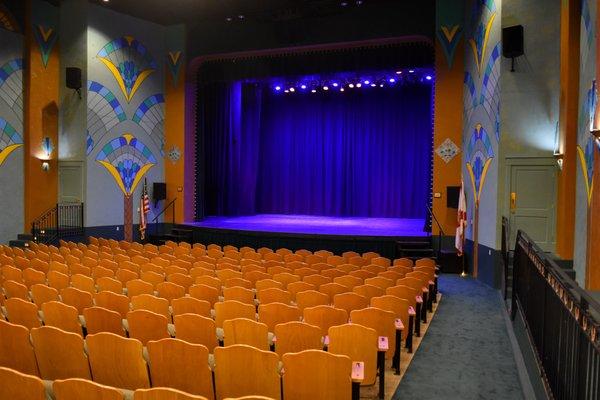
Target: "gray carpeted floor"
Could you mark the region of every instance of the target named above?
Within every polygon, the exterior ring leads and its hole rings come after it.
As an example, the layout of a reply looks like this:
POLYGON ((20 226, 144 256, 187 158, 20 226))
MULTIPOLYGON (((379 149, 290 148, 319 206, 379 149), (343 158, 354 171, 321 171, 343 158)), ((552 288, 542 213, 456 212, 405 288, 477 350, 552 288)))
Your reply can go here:
POLYGON ((471 278, 462 278, 456 275, 442 275, 439 281, 439 289, 443 296, 441 303, 425 337, 413 360, 394 395, 393 400, 459 399, 463 400, 478 399, 505 399, 516 400, 524 398, 502 310, 503 304, 498 292, 471 278))

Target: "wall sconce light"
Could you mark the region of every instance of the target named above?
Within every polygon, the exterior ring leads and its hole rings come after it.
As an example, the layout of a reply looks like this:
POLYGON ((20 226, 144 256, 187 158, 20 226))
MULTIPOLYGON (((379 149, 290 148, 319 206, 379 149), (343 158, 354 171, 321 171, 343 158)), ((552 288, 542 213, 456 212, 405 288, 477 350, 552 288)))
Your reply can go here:
POLYGON ((554 153, 554 157, 557 163, 558 168, 562 171, 564 162, 564 155, 561 153, 554 153))
POLYGON ((44 172, 48 172, 50 170, 50 166, 49 161, 51 157, 54 147, 52 141, 49 137, 43 137, 41 147, 43 154, 40 159, 41 163, 41 168, 44 172))

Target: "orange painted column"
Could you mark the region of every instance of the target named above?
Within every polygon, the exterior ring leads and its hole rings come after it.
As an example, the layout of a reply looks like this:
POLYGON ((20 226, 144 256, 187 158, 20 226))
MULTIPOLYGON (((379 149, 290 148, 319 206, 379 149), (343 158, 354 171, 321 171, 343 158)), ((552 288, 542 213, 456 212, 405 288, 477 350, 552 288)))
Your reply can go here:
MULTIPOLYGON (((449 138, 458 148, 461 148, 463 123, 463 101, 464 59, 464 40, 461 39, 457 46, 453 64, 451 68, 449 66, 440 43, 436 39, 436 75, 434 109, 434 150, 449 138)), ((442 198, 433 198, 433 211, 441 225, 445 235, 454 236, 457 225, 457 209, 447 208, 446 197, 446 186, 461 186, 461 155, 460 153, 447 163, 438 155, 434 153, 433 172, 433 193, 442 193, 442 198)), ((433 223, 433 232, 436 236, 439 232, 437 225, 433 223)))
MULTIPOLYGON (((182 52, 172 51, 167 56, 168 67, 166 72, 165 87, 165 122, 164 126, 165 142, 165 152, 167 156, 165 162, 165 180, 167 188, 167 203, 175 199, 175 217, 176 223, 184 223, 184 190, 193 190, 184 186, 184 174, 185 126, 185 72, 182 52), (177 75, 172 70, 179 64, 177 75)), ((165 222, 171 222, 168 217, 165 222)))
POLYGON ((56 40, 58 25, 46 24, 34 22, 32 7, 38 7, 39 3, 28 0, 27 7, 25 33, 25 67, 23 72, 24 78, 24 136, 25 147, 24 166, 24 232, 30 232, 32 220, 39 217, 46 211, 56 205, 58 197, 58 137, 59 69, 59 56, 58 45, 52 45, 56 40), (52 146, 52 152, 48 154, 41 145, 47 137, 52 146), (49 171, 42 170, 42 162, 49 162, 49 171), (50 48, 49 52, 44 50, 50 48))
POLYGON ((556 233, 556 252, 558 256, 564 259, 572 260, 574 253, 574 242, 577 164, 577 145, 580 55, 580 34, 581 0, 566 0, 561 2, 561 31, 560 86, 559 141, 559 151, 563 157, 563 169, 559 173, 558 177, 556 233))

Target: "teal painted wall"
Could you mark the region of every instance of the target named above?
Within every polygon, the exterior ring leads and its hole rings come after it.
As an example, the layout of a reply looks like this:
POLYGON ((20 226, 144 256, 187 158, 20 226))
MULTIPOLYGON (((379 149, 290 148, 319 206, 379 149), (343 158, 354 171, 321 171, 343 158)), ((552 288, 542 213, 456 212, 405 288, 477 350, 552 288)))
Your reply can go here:
MULTIPOLYGON (((596 25, 597 12, 596 1, 590 0, 582 0, 582 13, 580 39, 580 71, 578 133, 577 138, 578 145, 588 156, 595 145, 590 134, 590 109, 588 101, 593 92, 591 88, 596 76, 596 42, 597 38, 596 25)), ((581 286, 585 286, 587 241, 587 216, 588 206, 586 185, 582 165, 578 158, 576 193, 575 238, 574 261, 574 268, 576 272, 576 279, 581 286)), ((591 155, 588 164, 593 163, 593 155, 591 155)))
POLYGON ((496 250, 498 231, 496 222, 498 214, 497 190, 498 186, 498 150, 500 131, 500 68, 501 56, 497 56, 501 50, 501 14, 502 2, 498 0, 469 0, 466 5, 465 26, 465 37, 467 41, 465 53, 465 83, 463 96, 464 108, 463 143, 463 176, 466 194, 468 223, 465 237, 469 240, 474 240, 475 209, 475 198, 479 191, 479 244, 496 250), (475 185, 471 182, 468 165, 474 169, 475 185), (486 162, 490 163, 484 178, 483 170, 486 162))
MULTIPOLYGON (((22 63, 24 38, 22 34, 13 32, 0 27, 0 69, 4 70, 5 75, 0 79, 0 153, 8 154, 7 146, 17 143, 23 143, 23 87, 22 70, 15 65, 22 63), (6 124, 10 125, 18 135, 11 140, 12 130, 8 128, 6 124)), ((16 238, 17 233, 22 233, 24 215, 23 200, 24 192, 23 188, 24 176, 24 153, 22 145, 9 154, 0 166, 0 244, 4 244, 10 240, 16 238)))

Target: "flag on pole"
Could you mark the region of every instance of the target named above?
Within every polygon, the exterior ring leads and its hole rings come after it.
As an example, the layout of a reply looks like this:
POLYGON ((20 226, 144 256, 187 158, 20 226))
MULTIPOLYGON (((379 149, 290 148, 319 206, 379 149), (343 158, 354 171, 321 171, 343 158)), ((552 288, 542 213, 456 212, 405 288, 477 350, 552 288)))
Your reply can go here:
POLYGON ((457 216, 458 226, 456 230, 455 247, 458 251, 458 255, 462 255, 465 236, 465 230, 467 223, 467 216, 466 199, 464 189, 464 183, 461 178, 461 188, 459 196, 458 214, 457 216))
POLYGON ((141 240, 145 240, 145 233, 147 225, 147 215, 150 210, 150 203, 147 188, 147 182, 148 181, 144 180, 144 184, 140 201, 140 222, 139 227, 141 240))

